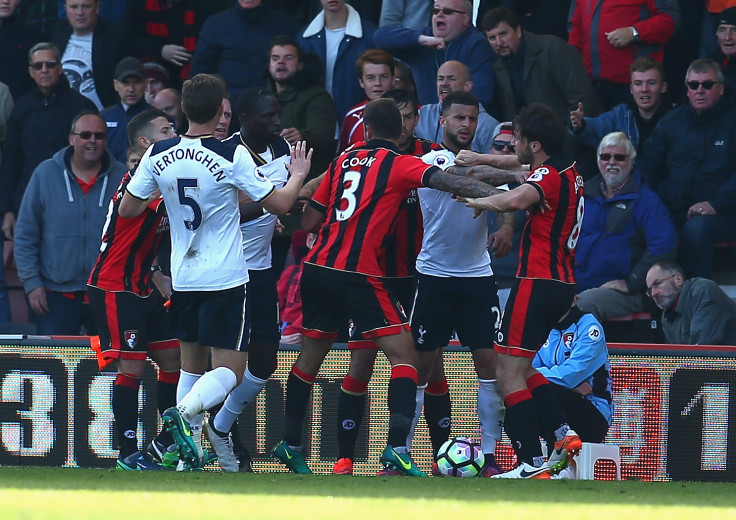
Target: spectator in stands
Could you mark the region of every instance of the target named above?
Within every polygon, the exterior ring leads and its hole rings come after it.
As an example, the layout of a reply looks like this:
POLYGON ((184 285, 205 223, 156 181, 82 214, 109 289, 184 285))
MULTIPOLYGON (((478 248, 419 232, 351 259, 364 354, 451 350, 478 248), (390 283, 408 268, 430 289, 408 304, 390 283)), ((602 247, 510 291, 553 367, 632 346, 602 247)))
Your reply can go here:
MULTIPOLYGON (((12 97, 9 88, 5 84, 0 82, 0 164, 2 164, 2 152, 5 140, 7 122, 14 105, 12 97)), ((0 267, 0 323, 11 321, 11 314, 8 289, 5 282, 4 265, 4 261, 0 267)), ((0 251, 4 251, 4 235, 0 232, 0 251)))
MULTIPOLYGON (((489 252, 491 256, 494 275, 497 283, 500 308, 504 309, 518 269, 519 245, 523 228, 527 217, 527 211, 519 211, 512 213, 502 213, 486 212, 489 231, 488 244, 489 252)), ((515 147, 511 143, 513 136, 513 126, 511 122, 498 124, 494 130, 490 154, 494 156, 515 156, 515 147)), ((508 187, 513 188, 518 185, 514 184, 508 187)))
POLYGON ((350 145, 360 142, 365 141, 363 121, 363 114, 365 107, 370 101, 381 98, 384 93, 393 87, 394 79, 394 58, 383 50, 370 49, 363 53, 357 60, 356 65, 358 73, 358 83, 364 92, 365 100, 349 109, 343 120, 338 145, 338 152, 342 152, 350 145))
POLYGON ((172 82, 171 86, 179 88, 184 80, 190 76, 192 56, 205 20, 229 6, 231 2, 226 0, 126 0, 126 8, 124 22, 128 35, 127 39, 131 46, 130 54, 139 57, 150 57, 165 64, 172 82))
POLYGON ((373 48, 373 36, 376 30, 375 25, 361 17, 357 11, 343 0, 321 0, 323 9, 304 30, 299 33, 298 42, 304 51, 317 54, 322 59, 325 89, 332 95, 336 105, 338 121, 342 121, 349 109, 363 98, 363 91, 355 83, 353 67, 360 56, 367 50, 373 48))
POLYGON ((427 26, 431 19, 432 13, 432 2, 424 0, 393 0, 389 1, 384 1, 382 5, 379 24, 380 27, 389 26, 395 26, 409 28, 420 31, 427 26))
MULTIPOLYGON (((583 442, 603 443, 613 419, 614 405, 612 398, 612 379, 607 346, 603 328, 595 316, 573 306, 570 310, 551 331, 546 341, 533 359, 532 367, 548 380, 559 402, 562 406, 568 418, 570 427, 577 433, 583 442)), ((544 432, 540 434, 545 440, 548 447, 554 445, 554 432, 544 432)), ((558 478, 575 478, 573 465, 573 472, 561 473, 558 478)))
POLYGON ((330 95, 319 83, 319 59, 306 56, 294 38, 281 34, 272 40, 269 63, 269 90, 273 92, 281 107, 281 136, 294 146, 298 141, 306 141, 308 147, 313 148, 312 167, 308 178, 312 178, 322 173, 333 159, 335 146, 334 131, 337 123, 335 103, 330 95))
POLYGON ((59 0, 23 0, 18 8, 19 15, 25 22, 29 26, 39 31, 43 36, 44 41, 48 40, 58 20, 63 18, 63 11, 62 7, 65 1, 59 0))
POLYGON ((146 87, 146 79, 145 70, 142 62, 135 57, 125 57, 117 64, 114 73, 113 86, 119 97, 117 103, 106 108, 101 114, 107 124, 107 148, 117 161, 124 163, 126 159, 126 154, 129 143, 126 131, 126 126, 134 116, 152 107, 144 99, 146 87))
POLYGON ((733 83, 736 83, 736 51, 736 6, 724 9, 716 18, 717 22, 716 36, 719 48, 711 57, 722 66, 726 78, 733 83))
POLYGON ((570 110, 583 102, 593 116, 601 112, 598 100, 587 74, 579 53, 564 41, 552 36, 534 34, 522 28, 517 15, 507 8, 496 8, 486 13, 482 22, 482 28, 492 48, 498 57, 492 65, 496 81, 494 102, 503 120, 512 120, 521 109, 529 104, 537 102, 547 104, 563 122, 568 118, 570 110))
POLYGON ((66 18, 58 21, 51 40, 59 49, 62 56, 62 67, 71 87, 93 101, 99 110, 115 103, 117 98, 113 85, 114 66, 126 55, 125 31, 122 25, 98 18, 99 0, 67 0, 65 4, 66 18))
POLYGON ((157 93, 154 98, 152 106, 164 112, 174 126, 174 130, 177 135, 181 135, 187 132, 188 126, 186 117, 182 111, 181 102, 181 93, 178 89, 170 88, 166 88, 157 93))
POLYGON ((17 9, 21 0, 5 0, 0 3, 0 81, 6 84, 9 88, 13 98, 17 100, 31 89, 32 82, 26 73, 28 51, 33 45, 43 40, 43 36, 39 30, 30 26, 18 15, 17 9))
POLYGON ((477 19, 482 21, 487 11, 502 6, 512 10, 519 17, 522 28, 535 34, 552 35, 564 40, 568 39, 568 22, 571 0, 542 1, 512 0, 480 0, 477 19))
POLYGON ((150 61, 144 63, 144 65, 147 81, 145 96, 146 101, 150 106, 156 94, 162 90, 171 86, 171 81, 168 72, 164 66, 158 63, 150 61))
POLYGON ((666 96, 668 86, 664 78, 664 70, 661 63, 649 57, 640 57, 631 64, 630 85, 631 98, 625 103, 617 105, 611 110, 596 117, 585 116, 585 106, 581 101, 569 116, 571 133, 576 136, 577 141, 590 148, 596 148, 605 135, 617 131, 625 134, 640 154, 645 141, 651 134, 659 121, 671 108, 666 96))
POLYGON ((97 113, 83 111, 73 120, 68 136, 69 144, 37 167, 33 173, 20 208, 15 245, 15 255, 19 277, 24 286, 29 304, 35 315, 39 334, 79 335, 83 326, 87 334, 95 334, 95 329, 86 299, 86 281, 98 255, 108 205, 126 170, 125 166, 115 161, 106 148, 106 123, 97 113))
POLYGON ((436 92, 431 86, 436 77, 439 67, 446 61, 457 60, 470 67, 473 84, 473 92, 486 109, 490 108, 494 93, 493 60, 493 52, 485 38, 476 29, 472 23, 472 3, 468 0, 435 0, 431 25, 421 30, 392 26, 380 27, 374 36, 375 46, 390 52, 407 63, 411 69, 416 81, 419 104, 436 103, 438 100, 436 92))
POLYGON ((719 65, 710 59, 698 59, 691 64, 686 75, 688 103, 671 111, 661 119, 640 155, 639 166, 649 185, 659 196, 671 213, 681 241, 680 262, 688 276, 710 276, 713 257, 713 246, 720 242, 736 240, 736 105, 732 86, 726 83, 719 65))
POLYGON ((13 240, 17 213, 24 193, 32 173, 38 164, 51 157, 68 141, 69 129, 74 117, 81 111, 86 109, 96 111, 94 103, 70 88, 63 74, 58 49, 50 43, 42 42, 32 47, 28 54, 28 72, 35 83, 33 90, 17 99, 7 124, 7 133, 0 176, 0 213, 4 213, 3 230, 6 239, 13 240))
MULTIPOLYGON (((440 124, 440 120, 442 109, 442 102, 449 93, 456 91, 465 91, 469 92, 473 90, 473 83, 470 78, 471 74, 470 69, 460 62, 453 59, 442 64, 437 71, 436 85, 439 102, 422 105, 419 110, 419 122, 415 131, 416 136, 438 143, 443 142, 443 129, 440 124)), ((498 122, 480 105, 475 136, 472 143, 471 149, 480 153, 491 153, 491 145, 493 137, 493 132, 498 122)))
POLYGON ((645 311, 649 306, 645 294, 646 286, 645 279, 647 271, 656 261, 675 261, 677 249, 677 235, 668 210, 657 196, 641 179, 635 169, 636 149, 623 132, 615 132, 604 136, 598 147, 598 165, 600 173, 585 183, 584 193, 585 213, 576 249, 576 278, 578 291, 577 306, 584 312, 593 314, 601 321, 645 311))
POLYGON ((215 73, 221 76, 225 81, 232 100, 237 100, 241 92, 250 87, 265 87, 265 78, 264 73, 267 69, 271 38, 279 34, 296 35, 298 27, 295 21, 287 15, 272 11, 269 5, 261 0, 238 0, 236 5, 229 9, 213 16, 205 22, 202 28, 192 62, 191 76, 201 73, 215 73))
POLYGON ((635 59, 642 56, 648 56, 662 62, 664 54, 664 43, 671 38, 680 19, 677 0, 610 0, 592 4, 579 0, 574 0, 571 6, 569 28, 569 43, 581 52, 586 69, 593 82, 596 92, 604 110, 609 110, 616 105, 626 102, 628 98, 629 68, 635 59))
POLYGON ((658 307, 663 310, 662 328, 668 342, 675 344, 708 345, 736 345, 736 305, 716 283, 704 278, 686 278, 682 268, 677 264, 665 262, 658 262, 651 267, 646 276, 647 293, 658 307))
POLYGON ((416 85, 411 70, 402 60, 395 59, 395 64, 394 87, 396 89, 404 90, 414 97, 416 98, 417 94, 416 91, 416 85))

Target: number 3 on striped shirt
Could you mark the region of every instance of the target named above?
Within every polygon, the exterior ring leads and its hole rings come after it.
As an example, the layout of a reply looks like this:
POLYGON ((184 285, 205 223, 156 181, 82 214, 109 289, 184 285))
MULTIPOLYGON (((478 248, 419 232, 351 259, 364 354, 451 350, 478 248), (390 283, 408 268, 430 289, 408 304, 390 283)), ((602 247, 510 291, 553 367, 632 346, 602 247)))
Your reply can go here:
POLYGON ((336 220, 341 221, 347 220, 355 211, 357 207, 357 201, 355 194, 360 184, 361 178, 361 173, 358 171, 347 171, 344 175, 343 192, 342 197, 336 209, 336 220), (344 207, 346 209, 339 209, 344 207))

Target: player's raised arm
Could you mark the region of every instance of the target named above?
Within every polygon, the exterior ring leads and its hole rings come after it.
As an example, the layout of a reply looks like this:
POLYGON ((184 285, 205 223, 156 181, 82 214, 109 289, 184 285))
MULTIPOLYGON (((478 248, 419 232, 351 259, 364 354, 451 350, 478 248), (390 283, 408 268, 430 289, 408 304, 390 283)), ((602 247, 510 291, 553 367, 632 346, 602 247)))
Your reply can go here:
POLYGON ((292 147, 291 154, 291 161, 288 167, 291 176, 285 186, 279 190, 275 190, 265 199, 258 202, 272 214, 283 214, 288 212, 296 200, 302 187, 303 182, 310 170, 313 151, 311 148, 307 151, 306 146, 306 142, 300 141, 296 146, 292 147))

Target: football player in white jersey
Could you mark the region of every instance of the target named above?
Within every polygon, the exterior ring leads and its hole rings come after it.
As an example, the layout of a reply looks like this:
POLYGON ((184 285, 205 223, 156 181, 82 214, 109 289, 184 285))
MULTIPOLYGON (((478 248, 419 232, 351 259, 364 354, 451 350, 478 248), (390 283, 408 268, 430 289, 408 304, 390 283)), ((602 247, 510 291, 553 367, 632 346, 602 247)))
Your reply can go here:
POLYGON ((151 197, 162 195, 168 212, 172 241, 171 266, 173 291, 170 308, 173 328, 181 344, 182 372, 177 393, 178 405, 163 412, 163 420, 179 448, 179 455, 188 468, 195 468, 203 456, 193 438, 190 424, 201 424, 201 412, 223 401, 230 391, 241 382, 248 354, 241 350, 245 303, 245 285, 248 280, 247 268, 243 253, 237 190, 242 191, 274 215, 287 212, 295 201, 311 162, 311 150, 307 153, 303 142, 294 147, 289 170, 291 177, 281 190, 275 190, 273 185, 258 169, 246 148, 234 141, 220 142, 212 135, 221 116, 225 86, 221 79, 212 75, 200 74, 185 82, 182 92, 182 106, 190 124, 187 134, 157 143, 148 149, 142 158, 136 175, 128 186, 121 202, 119 213, 122 218, 137 216, 145 209, 151 197), (210 350, 213 369, 205 374, 210 350))
MULTIPOLYGON (((246 332, 243 337, 243 348, 248 350, 248 362, 242 382, 232 391, 217 414, 210 416, 208 436, 218 456, 218 462, 225 472, 252 471, 250 456, 247 450, 239 441, 236 419, 248 403, 253 403, 276 368, 280 339, 276 275, 272 269, 271 241, 277 224, 277 216, 264 211, 257 203, 247 202, 240 205, 243 249, 248 267, 248 304, 246 308, 246 332)), ((288 181, 289 143, 281 136, 281 108, 275 96, 267 90, 255 86, 244 91, 238 98, 236 109, 241 124, 240 131, 229 138, 239 142, 246 148, 262 173, 279 189, 288 181)))
MULTIPOLYGON (((415 425, 423 406, 435 457, 440 446, 450 437, 451 407, 448 386, 441 361, 443 350, 455 330, 463 346, 470 348, 479 382, 477 409, 481 424, 481 441, 486 460, 482 475, 487 476, 500 473, 494 455, 496 443, 500 440, 504 406, 498 393, 495 373, 496 357, 493 347, 496 329, 500 323, 500 312, 496 286, 486 245, 489 232, 484 218, 473 219, 474 214, 456 201, 450 193, 420 187, 418 194, 423 217, 424 233, 421 250, 415 263, 418 272, 415 303, 411 318, 411 326, 420 362, 415 425)), ((476 97, 469 92, 457 91, 448 94, 442 103, 441 125, 443 129, 443 149, 425 154, 422 160, 445 169, 454 164, 455 154, 471 146, 477 125, 479 106, 476 97)), ((516 180, 515 174, 498 172, 497 178, 487 180, 492 184, 497 185, 516 180)))

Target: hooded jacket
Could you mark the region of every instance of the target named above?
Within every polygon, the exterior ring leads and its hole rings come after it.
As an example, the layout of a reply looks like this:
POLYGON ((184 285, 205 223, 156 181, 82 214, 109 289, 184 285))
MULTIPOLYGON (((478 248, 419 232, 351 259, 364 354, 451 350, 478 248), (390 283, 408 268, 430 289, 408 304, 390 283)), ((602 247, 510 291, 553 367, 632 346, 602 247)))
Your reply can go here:
POLYGON ((20 209, 15 235, 15 256, 19 277, 27 293, 40 286, 56 291, 65 292, 86 290, 86 282, 99 253, 103 228, 109 203, 126 171, 126 166, 113 160, 112 155, 106 150, 98 177, 89 192, 85 196, 71 169, 70 162, 73 151, 73 146, 67 146, 39 165, 33 173, 20 209))

